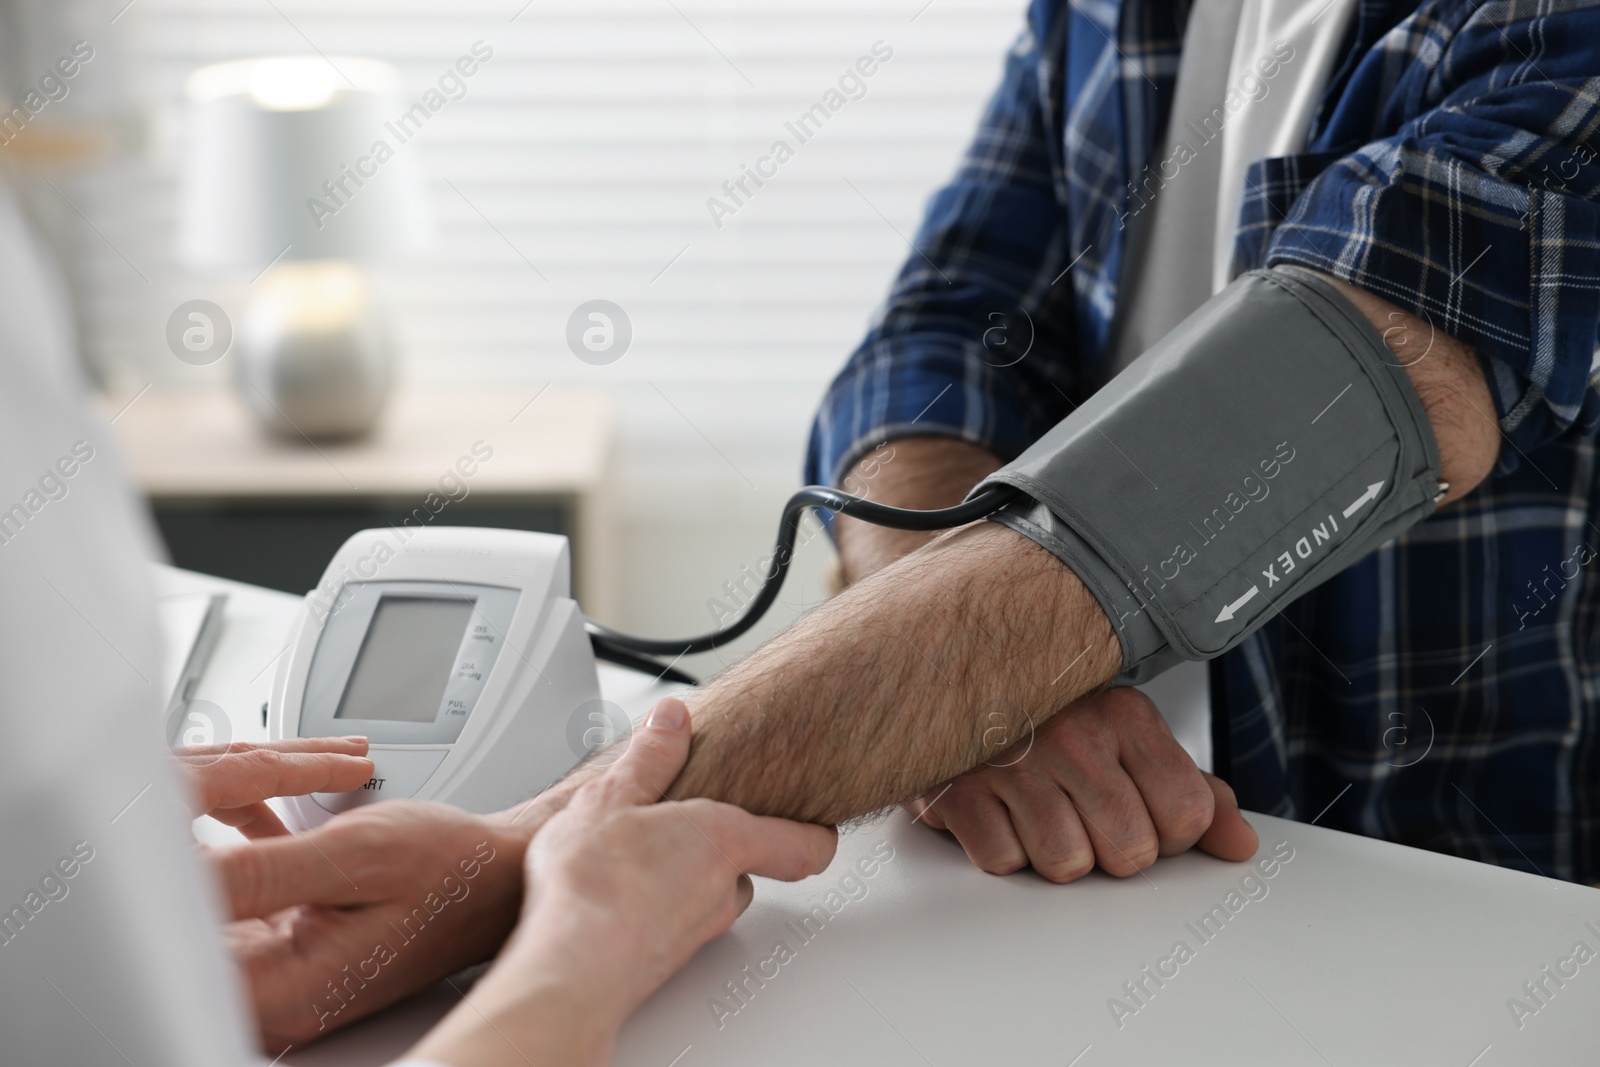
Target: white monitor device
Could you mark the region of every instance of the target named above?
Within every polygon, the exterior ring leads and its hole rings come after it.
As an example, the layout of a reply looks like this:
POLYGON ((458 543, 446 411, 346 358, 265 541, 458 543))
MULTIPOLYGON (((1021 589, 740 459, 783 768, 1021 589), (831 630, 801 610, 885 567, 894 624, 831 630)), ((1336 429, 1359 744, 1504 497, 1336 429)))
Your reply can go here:
POLYGON ((519 531, 469 528, 373 529, 353 535, 332 559, 317 589, 308 594, 289 636, 289 649, 279 666, 269 706, 269 737, 278 738, 366 735, 376 771, 364 787, 348 793, 316 794, 284 801, 290 821, 303 830, 352 807, 381 800, 412 798, 444 802, 477 812, 498 810, 534 795, 571 769, 604 734, 591 724, 624 731, 627 723, 612 723, 600 699, 595 661, 578 604, 571 598, 569 548, 564 537, 519 531))

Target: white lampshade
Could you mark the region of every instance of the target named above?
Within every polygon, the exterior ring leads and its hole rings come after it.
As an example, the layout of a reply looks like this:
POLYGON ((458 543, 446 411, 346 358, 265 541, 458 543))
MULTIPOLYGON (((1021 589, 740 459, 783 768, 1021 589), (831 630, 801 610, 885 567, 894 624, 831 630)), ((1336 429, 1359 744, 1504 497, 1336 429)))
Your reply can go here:
POLYGON ((261 267, 281 255, 285 259, 360 259, 412 251, 424 245, 430 228, 414 137, 417 125, 405 122, 398 72, 387 63, 354 57, 293 55, 220 63, 197 70, 185 84, 190 107, 179 216, 179 255, 191 266, 261 267))

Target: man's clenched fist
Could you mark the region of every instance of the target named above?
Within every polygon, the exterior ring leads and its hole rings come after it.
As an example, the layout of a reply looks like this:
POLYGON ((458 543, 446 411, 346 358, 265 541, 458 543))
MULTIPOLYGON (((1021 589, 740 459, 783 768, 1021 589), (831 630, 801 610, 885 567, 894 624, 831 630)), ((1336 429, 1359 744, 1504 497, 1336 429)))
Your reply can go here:
POLYGON ((935 788, 907 807, 934 828, 952 832, 977 867, 994 874, 1008 874, 1029 864, 1049 880, 1065 884, 1096 867, 1123 878, 1148 868, 1157 857, 1178 854, 1194 846, 1225 860, 1243 861, 1254 854, 1258 836, 1240 814, 1232 789, 1214 776, 1201 772, 1175 739, 1152 702, 1135 688, 1117 688, 1090 695, 1071 705, 1037 729, 1030 743, 1025 740, 997 760, 1005 765, 980 767, 935 788))

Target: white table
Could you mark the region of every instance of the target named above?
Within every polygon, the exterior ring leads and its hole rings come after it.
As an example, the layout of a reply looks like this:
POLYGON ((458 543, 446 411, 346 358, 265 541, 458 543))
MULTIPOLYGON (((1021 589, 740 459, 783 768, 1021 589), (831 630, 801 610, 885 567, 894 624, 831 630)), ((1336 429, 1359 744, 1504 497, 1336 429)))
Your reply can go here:
MULTIPOLYGON (((1025 873, 999 879, 973 871, 955 844, 898 814, 847 835, 829 872, 794 886, 758 881, 756 902, 728 934, 707 947, 631 1021, 616 1060, 623 1067, 890 1065, 935 1067, 1001 1064, 1091 1067, 1113 1064, 1439 1064, 1463 1067, 1600 1062, 1600 959, 1562 964, 1579 941, 1600 954, 1600 891, 1263 816, 1252 816, 1267 855, 1281 841, 1294 857, 1229 901, 1250 869, 1194 853, 1160 862, 1145 876, 1119 881, 1097 873, 1064 888, 1025 873), (1203 916, 1232 903, 1236 912, 1198 932, 1203 916), (1540 1010, 1517 1021, 1507 1003, 1512 997, 1540 1010), (1522 986, 1543 979, 1548 992, 1541 1006, 1522 986), (1561 987, 1540 972, 1544 967, 1573 969, 1561 987), (892 850, 863 878, 853 865, 892 850), (1136 1001, 1123 984, 1142 981, 1148 993, 1136 1001), (743 983, 742 1002, 729 994, 728 982, 743 983), (1171 959, 1180 940, 1192 957, 1171 959)), ((293 598, 234 586, 227 627, 199 695, 229 708, 261 705, 293 598)), ((442 986, 283 1059, 294 1067, 375 1067, 398 1055, 455 1001, 442 986)), ((641 711, 652 691, 627 672, 604 669, 607 697, 641 711)), ((169 587, 211 588, 212 580, 173 573, 169 587)))

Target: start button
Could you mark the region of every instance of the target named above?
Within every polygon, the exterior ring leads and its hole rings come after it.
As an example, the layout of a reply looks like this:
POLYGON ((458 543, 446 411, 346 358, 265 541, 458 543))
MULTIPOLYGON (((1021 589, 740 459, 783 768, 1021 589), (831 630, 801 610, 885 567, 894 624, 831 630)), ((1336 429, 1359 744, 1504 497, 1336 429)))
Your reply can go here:
POLYGON ((448 748, 382 748, 374 746, 367 753, 376 766, 372 777, 363 787, 344 793, 313 793, 310 798, 320 807, 335 814, 360 806, 388 799, 411 798, 437 769, 448 752, 448 748))

